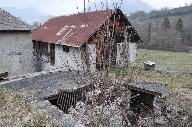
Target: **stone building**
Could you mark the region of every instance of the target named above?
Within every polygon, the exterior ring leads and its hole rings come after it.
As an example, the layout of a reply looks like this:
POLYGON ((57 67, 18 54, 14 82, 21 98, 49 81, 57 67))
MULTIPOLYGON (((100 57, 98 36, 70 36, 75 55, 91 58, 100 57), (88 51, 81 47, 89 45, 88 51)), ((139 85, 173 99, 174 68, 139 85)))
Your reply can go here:
POLYGON ((119 8, 114 10, 103 10, 92 12, 80 13, 68 16, 62 16, 51 19, 41 26, 32 34, 34 51, 38 61, 37 66, 38 71, 47 70, 58 68, 63 68, 77 70, 83 70, 87 69, 92 70, 100 70, 109 67, 116 67, 129 66, 134 65, 136 58, 136 53, 137 43, 142 42, 141 38, 134 28, 119 8))
POLYGON ((32 37, 31 26, 23 22, 17 18, 13 16, 7 12, 1 9, 0 10, 0 73, 8 72, 9 74, 9 76, 13 76, 20 75, 32 72, 32 48, 32 37))

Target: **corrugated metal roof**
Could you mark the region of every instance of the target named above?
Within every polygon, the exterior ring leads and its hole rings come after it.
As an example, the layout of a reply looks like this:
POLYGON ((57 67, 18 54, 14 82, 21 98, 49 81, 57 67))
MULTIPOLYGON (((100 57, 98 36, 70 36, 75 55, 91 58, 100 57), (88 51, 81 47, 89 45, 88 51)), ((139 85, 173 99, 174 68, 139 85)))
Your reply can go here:
POLYGON ((32 29, 32 27, 26 23, 25 23, 19 19, 13 16, 9 13, 5 11, 0 8, 0 31, 31 31, 32 29))
POLYGON ((86 39, 88 39, 88 37, 106 21, 107 17, 111 15, 112 14, 112 10, 100 10, 102 11, 89 12, 83 13, 76 14, 68 16, 62 16, 51 19, 45 23, 45 24, 40 27, 32 34, 33 40, 45 42, 58 44, 63 45, 72 46, 76 46, 78 47, 85 43, 86 39), (86 26, 85 23, 85 19, 86 21, 86 26))
MULTIPOLYGON (((107 20, 107 19, 111 17, 113 13, 117 12, 117 10, 114 11, 109 9, 110 10, 103 10, 92 12, 81 13, 68 16, 62 16, 51 19, 37 29, 32 35, 33 40, 44 42, 52 43, 61 45, 65 45, 69 46, 78 47, 82 46, 88 39, 88 38, 96 32, 107 20), (85 26, 85 22, 86 20, 86 24, 85 26)), ((138 34, 132 26, 130 27, 133 31, 139 38, 141 40, 138 34)), ((128 22, 128 19, 124 16, 125 18, 125 22, 128 22)), ((118 12, 122 13, 120 10, 118 12)), ((130 22, 129 25, 131 25, 130 22)))
POLYGON ((159 94, 161 96, 168 97, 170 94, 169 90, 162 84, 149 83, 145 82, 141 82, 137 83, 134 83, 129 85, 130 90, 131 89, 135 89, 133 88, 139 89, 145 92, 149 91, 147 92, 151 93, 149 92, 154 93, 158 95, 159 94))

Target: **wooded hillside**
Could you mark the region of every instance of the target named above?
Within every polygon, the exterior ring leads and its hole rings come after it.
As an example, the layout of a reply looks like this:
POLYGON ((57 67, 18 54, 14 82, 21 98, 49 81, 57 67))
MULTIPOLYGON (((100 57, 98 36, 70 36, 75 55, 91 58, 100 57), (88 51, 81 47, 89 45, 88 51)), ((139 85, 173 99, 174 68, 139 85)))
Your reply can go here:
POLYGON ((132 22, 143 38, 145 43, 142 44, 138 47, 143 48, 159 50, 178 51, 191 52, 192 50, 192 5, 189 6, 172 9, 163 9, 159 11, 151 11, 150 13, 146 13, 142 11, 139 11, 130 15, 129 18, 132 22))

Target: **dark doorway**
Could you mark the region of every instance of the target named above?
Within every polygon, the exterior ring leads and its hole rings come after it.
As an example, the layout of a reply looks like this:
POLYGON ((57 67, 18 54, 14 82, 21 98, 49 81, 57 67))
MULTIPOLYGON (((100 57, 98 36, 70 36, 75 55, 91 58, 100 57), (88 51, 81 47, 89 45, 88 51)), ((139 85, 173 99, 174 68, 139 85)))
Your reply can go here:
POLYGON ((153 113, 153 106, 154 98, 155 96, 150 94, 138 91, 132 90, 131 93, 132 91, 132 96, 130 105, 130 109, 137 115, 142 115, 144 117, 147 115, 149 115, 153 113))
POLYGON ((34 57, 35 55, 34 59, 34 63, 33 63, 34 65, 33 66, 37 72, 39 72, 43 71, 44 65, 45 62, 46 64, 49 60, 48 51, 48 43, 41 42, 37 41, 33 41, 33 50, 34 48, 33 53, 34 57))
POLYGON ((52 99, 48 100, 51 104, 57 106, 57 102, 58 98, 54 98, 56 99, 52 99))
POLYGON ((48 97, 44 97, 45 100, 47 100, 53 105, 57 106, 57 102, 59 95, 58 94, 56 95, 52 95, 48 97))
POLYGON ((51 44, 50 47, 50 61, 51 65, 53 65, 54 67, 55 61, 55 44, 51 44))

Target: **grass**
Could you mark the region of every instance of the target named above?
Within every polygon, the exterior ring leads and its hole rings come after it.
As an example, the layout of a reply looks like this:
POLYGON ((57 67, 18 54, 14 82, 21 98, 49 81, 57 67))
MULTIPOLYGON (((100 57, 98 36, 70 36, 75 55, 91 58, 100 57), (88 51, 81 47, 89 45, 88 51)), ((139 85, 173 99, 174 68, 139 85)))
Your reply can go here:
MULTIPOLYGON (((138 55, 137 66, 130 69, 111 69, 109 73, 114 74, 117 76, 123 76, 123 78, 127 79, 134 82, 145 81, 155 83, 165 84, 173 91, 180 94, 185 95, 192 95, 192 54, 188 53, 181 53, 169 52, 149 50, 144 50, 138 49, 138 55), (156 71, 145 71, 143 68, 143 61, 146 60, 154 61, 156 64, 156 71), (174 73, 166 73, 168 72, 176 72, 174 73)), ((33 127, 46 126, 52 126, 52 122, 49 118, 39 111, 35 109, 25 102, 25 98, 22 94, 14 92, 1 88, 0 89, 0 126, 12 126, 16 127, 27 126, 33 127)))
POLYGON ((156 70, 164 71, 169 72, 175 72, 188 73, 192 72, 192 53, 174 52, 163 51, 151 50, 146 50, 140 49, 138 50, 137 59, 137 65, 140 67, 144 66, 143 65, 143 61, 150 60, 148 61, 152 61, 156 63, 156 70))
POLYGON ((52 119, 48 118, 48 116, 45 116, 44 113, 40 112, 39 110, 35 109, 28 104, 25 97, 21 94, 14 91, 7 90, 2 88, 0 88, 0 126, 3 127, 8 127, 6 126, 13 127, 36 127, 49 126, 51 127, 53 122, 52 123, 52 119))
POLYGON ((170 90, 177 93, 185 95, 192 95, 192 54, 188 53, 174 52, 159 51, 151 50, 145 50, 139 49, 138 51, 137 62, 136 66, 130 69, 124 69, 126 68, 120 69, 112 69, 111 72, 112 74, 124 76, 124 78, 134 82, 138 82, 143 81, 155 83, 166 84, 170 90), (143 68, 143 61, 145 61, 148 60, 152 61, 156 63, 156 67, 155 71, 145 71, 143 68), (174 72, 175 73, 170 73, 170 72, 174 72))
POLYGON ((167 73, 159 71, 146 71, 142 68, 138 67, 134 67, 130 69, 124 69, 126 68, 120 69, 112 69, 110 72, 115 75, 118 76, 123 76, 125 80, 126 79, 132 82, 139 82, 143 81, 148 82, 160 84, 164 84, 172 91, 180 94, 187 95, 192 95, 192 74, 186 73, 167 73))

